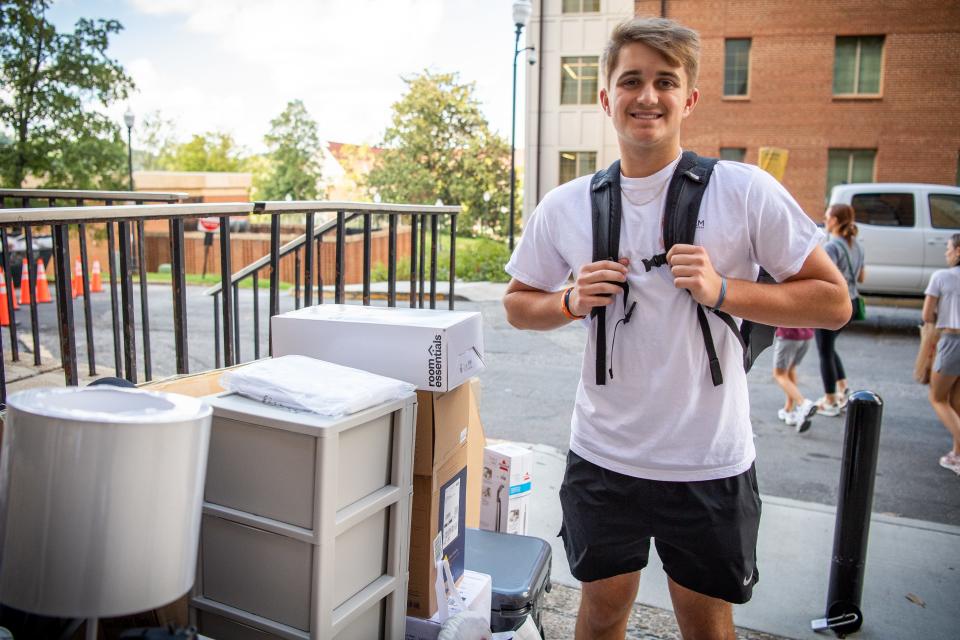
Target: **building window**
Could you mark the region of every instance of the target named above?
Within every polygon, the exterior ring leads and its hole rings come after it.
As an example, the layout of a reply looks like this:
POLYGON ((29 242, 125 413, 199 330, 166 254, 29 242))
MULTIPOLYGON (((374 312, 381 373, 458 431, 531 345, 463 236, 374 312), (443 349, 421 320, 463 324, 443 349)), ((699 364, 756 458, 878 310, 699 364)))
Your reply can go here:
POLYGON ((751 39, 725 39, 724 75, 724 96, 748 96, 749 64, 749 57, 751 45, 751 39))
POLYGON ((600 0, 563 0, 562 7, 562 13, 567 14, 577 13, 598 12, 600 11, 600 0))
POLYGON ((597 152, 581 152, 565 151, 560 153, 559 174, 559 183, 562 184, 581 176, 588 175, 596 172, 596 164, 597 152))
POLYGON ((724 160, 740 162, 744 162, 746 155, 746 148, 734 147, 720 147, 720 159, 724 160))
POLYGON ((879 95, 884 36, 867 36, 865 37, 836 37, 833 94, 838 95, 879 95))
POLYGON ((839 184, 874 182, 875 149, 830 149, 828 157, 827 180, 827 195, 828 199, 833 187, 839 184))
POLYGON ((562 57, 561 62, 561 105, 588 104, 595 104, 598 97, 598 56, 583 56, 581 57, 562 57))

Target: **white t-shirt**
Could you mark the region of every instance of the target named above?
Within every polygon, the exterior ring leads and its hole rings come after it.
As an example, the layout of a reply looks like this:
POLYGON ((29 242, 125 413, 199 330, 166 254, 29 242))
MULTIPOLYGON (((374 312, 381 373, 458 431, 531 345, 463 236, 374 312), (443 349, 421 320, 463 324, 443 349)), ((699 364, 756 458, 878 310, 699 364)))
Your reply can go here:
POLYGON ((938 298, 937 317, 937 328, 960 329, 960 267, 938 270, 932 276, 924 294, 938 298))
MULTIPOLYGON (((630 323, 619 326, 611 353, 614 326, 623 316, 623 300, 619 297, 607 308, 608 367, 612 366, 614 375, 603 387, 595 384, 596 334, 589 317, 580 323, 589 331, 572 421, 571 450, 595 464, 623 474, 655 480, 694 481, 731 477, 748 469, 755 458, 746 379, 739 342, 720 318, 707 313, 723 372, 724 383, 714 388, 694 302, 686 290, 675 289, 668 265, 645 273, 641 260, 663 252, 661 224, 667 187, 679 158, 656 174, 642 178, 621 178, 622 193, 621 256, 629 258, 630 299, 637 301, 630 323)), ((760 264, 779 282, 797 273, 823 235, 776 180, 756 166, 724 161, 717 164, 702 201, 695 241, 706 248, 716 271, 730 278, 756 280, 760 264)), ((559 291, 581 267, 592 262, 592 230, 588 175, 558 187, 547 194, 531 216, 506 270, 513 278, 544 291, 559 291)))

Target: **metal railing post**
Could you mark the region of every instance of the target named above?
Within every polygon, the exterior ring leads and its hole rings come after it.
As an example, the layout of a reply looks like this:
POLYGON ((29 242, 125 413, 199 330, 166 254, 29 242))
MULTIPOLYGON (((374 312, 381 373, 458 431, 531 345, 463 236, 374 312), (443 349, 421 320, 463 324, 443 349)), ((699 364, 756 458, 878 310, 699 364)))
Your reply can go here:
POLYGON ((78 385, 78 381, 73 305, 70 284, 69 224, 59 224, 52 227, 54 255, 54 265, 56 277, 55 287, 56 291, 61 359, 66 383, 69 387, 78 385))
POLYGON ((176 218, 170 221, 171 280, 172 286, 176 364, 178 374, 184 374, 189 372, 188 338, 186 307, 186 288, 184 250, 184 219, 176 218))
POLYGON ((122 221, 118 223, 118 244, 120 252, 120 278, 124 343, 124 354, 125 378, 132 383, 136 383, 138 377, 136 351, 136 338, 132 275, 133 266, 130 261, 131 255, 131 231, 130 222, 122 221))
POLYGON ((115 372, 116 377, 124 377, 121 355, 121 341, 119 319, 117 258, 115 250, 115 235, 113 222, 107 222, 107 253, 109 266, 108 270, 110 278, 110 296, 115 372))
POLYGON ((456 268, 456 242, 457 214, 453 214, 450 219, 450 229, 449 268, 449 281, 448 304, 448 309, 453 311, 454 307, 456 268))
MULTIPOLYGON (((140 284, 141 314, 141 325, 143 340, 144 374, 144 379, 149 382, 152 378, 152 366, 149 313, 147 270, 145 256, 144 221, 138 220, 135 225, 137 242, 136 255, 140 284)), ((135 204, 142 205, 143 203, 139 201, 135 204)))
MULTIPOLYGON (((90 297, 90 286, 89 271, 87 266, 88 258, 86 231, 86 225, 81 222, 78 226, 78 235, 81 266, 81 272, 84 320, 87 346, 88 372, 90 376, 96 376, 95 348, 93 331, 92 308, 90 297)), ((82 206, 82 200, 78 199, 77 206, 82 206)))
POLYGON ((371 295, 371 282, 372 238, 372 215, 369 213, 363 213, 363 250, 362 273, 362 304, 366 306, 370 305, 371 295))
POLYGON ((337 218, 336 243, 336 250, 335 259, 336 263, 335 296, 335 304, 344 304, 345 274, 345 225, 346 223, 344 211, 337 211, 337 218))
MULTIPOLYGON (((280 259, 279 255, 280 245, 280 213, 274 213, 271 218, 270 259, 271 272, 270 275, 270 297, 269 312, 271 318, 279 313, 279 269, 280 259)), ((269 335, 268 354, 272 356, 272 321, 269 326, 269 335)))
POLYGON ((314 270, 315 266, 314 245, 313 239, 314 237, 314 213, 311 212, 306 214, 306 222, 304 250, 305 271, 304 276, 305 283, 304 300, 304 306, 313 306, 313 300, 314 270))
POLYGON ((233 308, 231 278, 232 268, 231 263, 230 230, 230 216, 220 216, 220 246, 221 278, 221 293, 223 297, 222 315, 223 327, 223 343, 224 365, 229 367, 235 364, 234 342, 233 333, 234 329, 233 318, 233 308))
POLYGON ((397 246, 397 215, 390 215, 388 222, 388 292, 387 297, 389 307, 396 307, 397 246))
POLYGON ((840 637, 858 630, 864 621, 860 607, 879 445, 883 403, 880 397, 870 391, 858 391, 852 395, 848 404, 834 538, 825 618, 813 620, 810 626, 815 630, 831 629, 840 637))

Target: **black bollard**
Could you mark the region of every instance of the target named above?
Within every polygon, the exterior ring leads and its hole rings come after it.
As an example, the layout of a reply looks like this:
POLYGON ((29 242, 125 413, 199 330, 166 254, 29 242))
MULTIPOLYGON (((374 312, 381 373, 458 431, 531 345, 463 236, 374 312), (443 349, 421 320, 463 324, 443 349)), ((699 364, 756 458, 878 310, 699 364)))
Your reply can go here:
POLYGON ((880 397, 870 391, 858 391, 853 394, 848 402, 832 559, 827 600, 826 618, 811 621, 811 627, 816 630, 832 629, 839 638, 858 630, 862 625, 863 617, 860 607, 879 444, 883 402, 880 397))

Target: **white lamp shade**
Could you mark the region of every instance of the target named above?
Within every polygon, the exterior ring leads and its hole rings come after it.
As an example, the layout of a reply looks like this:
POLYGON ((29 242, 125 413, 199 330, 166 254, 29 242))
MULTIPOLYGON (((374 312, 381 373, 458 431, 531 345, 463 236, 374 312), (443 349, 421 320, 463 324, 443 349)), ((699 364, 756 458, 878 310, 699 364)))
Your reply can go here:
POLYGON ((29 390, 10 395, 0 462, 0 602, 27 612, 56 617, 109 617, 144 611, 172 602, 189 590, 194 582, 211 415, 210 407, 198 399, 110 386, 29 390))
POLYGON ((124 115, 124 121, 127 128, 129 129, 133 127, 135 122, 135 115, 132 110, 128 108, 124 115))
POLYGON ((515 25, 526 26, 532 13, 532 6, 530 0, 514 0, 512 7, 513 9, 513 20, 515 25))

